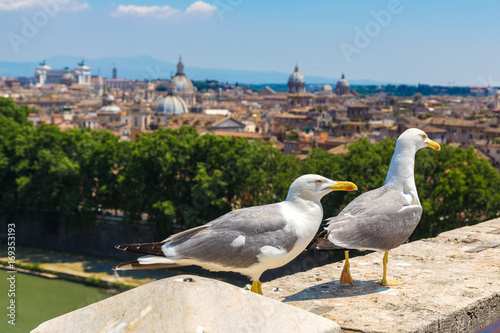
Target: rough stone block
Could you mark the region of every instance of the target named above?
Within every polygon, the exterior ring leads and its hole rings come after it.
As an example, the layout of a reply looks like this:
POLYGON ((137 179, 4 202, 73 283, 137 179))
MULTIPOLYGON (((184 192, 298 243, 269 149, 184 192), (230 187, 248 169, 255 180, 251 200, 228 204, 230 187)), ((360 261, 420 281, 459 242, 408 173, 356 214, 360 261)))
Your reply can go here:
POLYGON ((309 312, 219 281, 193 276, 185 275, 153 282, 61 316, 43 323, 31 333, 83 332, 115 333, 142 332, 180 332, 205 333, 242 332, 302 332, 315 333, 325 332, 340 333, 340 327, 335 322, 309 312))

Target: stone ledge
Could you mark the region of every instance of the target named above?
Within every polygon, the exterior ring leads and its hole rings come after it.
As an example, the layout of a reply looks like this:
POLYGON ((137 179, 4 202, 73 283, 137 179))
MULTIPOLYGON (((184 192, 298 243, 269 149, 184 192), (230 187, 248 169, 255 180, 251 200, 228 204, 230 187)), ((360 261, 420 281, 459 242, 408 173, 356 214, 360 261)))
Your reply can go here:
POLYGON ((193 276, 184 275, 153 282, 61 316, 41 324, 31 333, 84 332, 116 333, 135 332, 171 332, 212 333, 255 332, 340 333, 340 327, 334 322, 303 310, 219 281, 193 276))
POLYGON ((443 233, 436 237, 406 244, 390 252, 388 268, 388 280, 396 280, 406 282, 403 286, 391 287, 382 287, 375 281, 380 280, 382 273, 382 253, 374 253, 351 259, 351 271, 355 285, 338 285, 343 262, 335 263, 277 279, 263 285, 263 290, 265 295, 336 321, 342 328, 343 332, 471 332, 500 319, 500 234, 500 218, 473 226, 465 227, 443 233), (278 292, 271 291, 275 288, 281 288, 278 292))

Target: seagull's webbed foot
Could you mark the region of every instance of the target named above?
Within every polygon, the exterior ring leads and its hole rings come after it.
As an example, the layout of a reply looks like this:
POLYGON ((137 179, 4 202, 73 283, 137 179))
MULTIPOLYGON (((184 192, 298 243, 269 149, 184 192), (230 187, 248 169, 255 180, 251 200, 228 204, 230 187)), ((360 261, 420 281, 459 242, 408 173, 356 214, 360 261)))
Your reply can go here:
POLYGON ((398 281, 392 281, 382 280, 378 282, 378 283, 383 286, 396 286, 403 285, 406 283, 398 281))
POLYGON ((383 260, 383 276, 382 280, 378 282, 380 285, 385 286, 396 286, 405 284, 404 282, 394 281, 387 281, 386 277, 388 258, 388 252, 385 252, 383 260))
POLYGON ((342 271, 340 279, 340 284, 348 283, 349 284, 352 286, 353 286, 353 279, 350 273, 349 268, 350 268, 348 251, 345 251, 345 258, 346 258, 343 270, 342 271))
POLYGON ((251 291, 258 294, 263 295, 262 290, 262 283, 258 280, 256 280, 252 282, 251 291))

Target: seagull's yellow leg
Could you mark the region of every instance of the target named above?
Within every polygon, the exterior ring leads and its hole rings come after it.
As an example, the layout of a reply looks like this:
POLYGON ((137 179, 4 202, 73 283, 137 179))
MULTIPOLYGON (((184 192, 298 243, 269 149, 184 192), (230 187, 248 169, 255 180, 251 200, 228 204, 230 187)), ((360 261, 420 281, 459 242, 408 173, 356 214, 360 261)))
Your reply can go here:
POLYGON ((258 280, 252 282, 251 291, 257 293, 261 295, 263 295, 261 285, 262 287, 262 283, 258 280))
POLYGON ((383 262, 383 277, 381 281, 378 283, 384 286, 392 286, 403 285, 404 283, 405 282, 393 281, 387 281, 386 276, 387 267, 388 259, 388 251, 386 251, 384 255, 383 262))
POLYGON ((349 252, 347 251, 345 251, 345 260, 344 267, 341 274, 340 280, 340 284, 349 283, 352 287, 353 285, 353 280, 349 270, 350 266, 349 261, 349 252))

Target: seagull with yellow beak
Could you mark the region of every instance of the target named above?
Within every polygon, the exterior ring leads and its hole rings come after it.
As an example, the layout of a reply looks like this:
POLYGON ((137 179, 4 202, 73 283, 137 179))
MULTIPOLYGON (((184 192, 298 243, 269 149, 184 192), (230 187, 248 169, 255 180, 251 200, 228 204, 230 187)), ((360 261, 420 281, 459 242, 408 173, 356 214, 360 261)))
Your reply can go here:
POLYGON ((362 194, 347 205, 337 216, 327 219, 328 224, 324 231, 317 235, 309 245, 307 250, 345 250, 345 262, 340 280, 340 284, 347 283, 353 285, 353 280, 350 273, 349 256, 348 250, 353 249, 381 251, 385 252, 383 260, 383 276, 380 284, 386 286, 402 284, 396 281, 387 281, 386 275, 388 259, 388 252, 404 243, 414 231, 420 220, 422 211, 414 178, 414 164, 416 152, 422 148, 427 147, 440 151, 440 145, 436 142, 429 139, 426 133, 419 129, 413 128, 407 130, 399 136, 384 185, 379 188, 362 194))
POLYGON ((117 245, 118 249, 147 255, 130 262, 118 265, 114 270, 127 270, 150 269, 195 265, 213 271, 232 271, 248 276, 252 281, 251 291, 262 294, 260 278, 264 271, 285 265, 301 253, 311 241, 319 228, 323 218, 323 210, 320 201, 322 197, 333 191, 349 191, 358 189, 352 182, 334 181, 318 175, 309 174, 299 177, 290 186, 286 200, 278 203, 241 209, 230 212, 204 225, 175 234, 161 242, 117 245))

